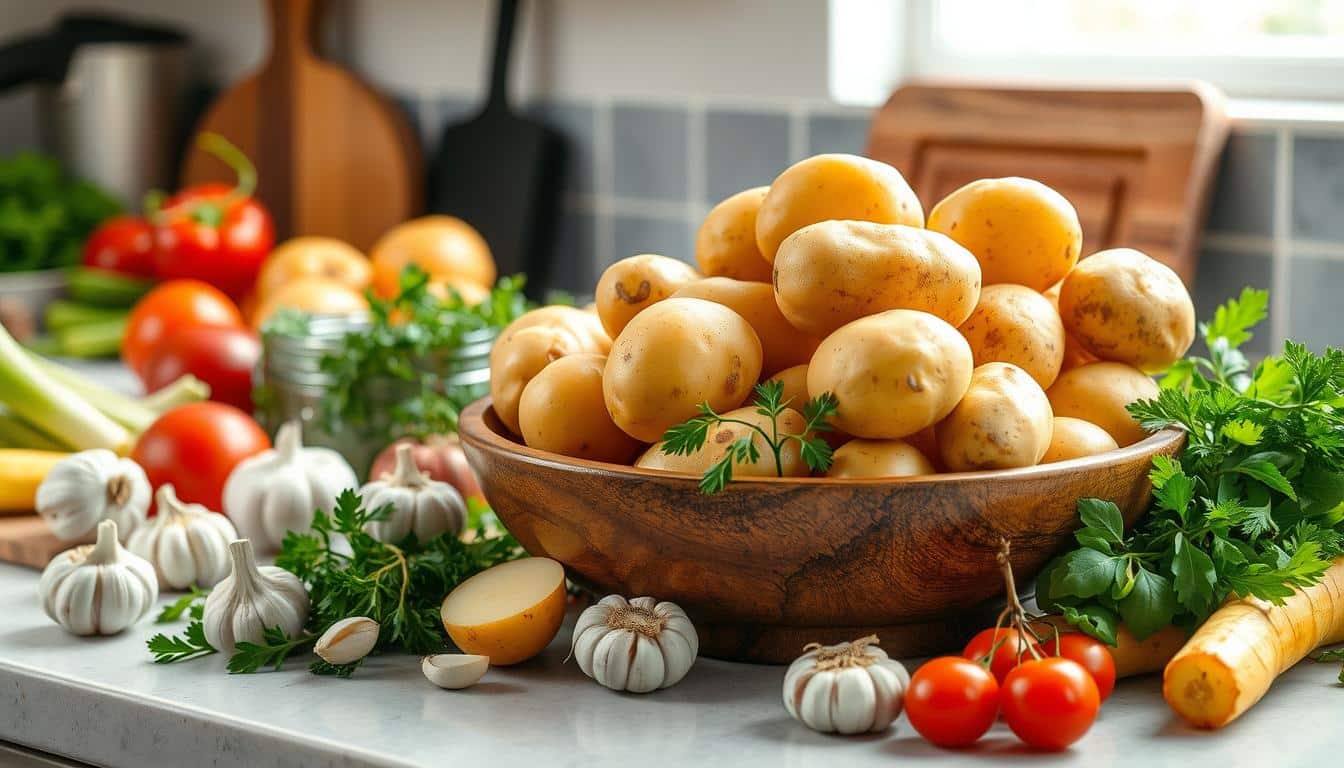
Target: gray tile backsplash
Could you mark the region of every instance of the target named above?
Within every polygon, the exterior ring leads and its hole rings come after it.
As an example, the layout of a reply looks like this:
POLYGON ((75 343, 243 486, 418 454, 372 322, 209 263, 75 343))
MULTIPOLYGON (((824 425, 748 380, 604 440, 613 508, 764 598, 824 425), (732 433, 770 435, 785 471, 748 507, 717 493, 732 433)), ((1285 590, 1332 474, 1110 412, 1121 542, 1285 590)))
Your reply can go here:
POLYGON ((551 278, 551 287, 577 295, 591 295, 600 273, 596 242, 596 216, 591 213, 568 208, 562 215, 558 225, 554 263, 551 278))
POLYGON ((611 118, 613 165, 616 170, 613 193, 618 197, 643 200, 685 202, 689 191, 688 112, 682 108, 624 105, 612 107, 611 118))
POLYGON ((689 221, 684 219, 662 218, 617 214, 612 218, 613 236, 613 246, 612 261, 642 253, 653 253, 693 262, 693 245, 694 231, 689 221))
MULTIPOLYGON (((1215 310, 1229 298, 1238 295, 1245 287, 1274 290, 1272 261, 1269 252, 1238 251, 1206 247, 1201 252, 1193 293, 1197 319, 1202 322, 1211 319, 1215 310)), ((1262 358, 1271 351, 1273 342, 1270 324, 1267 319, 1256 330, 1253 338, 1243 349, 1251 358, 1262 358)), ((1197 342, 1197 347, 1204 351, 1202 342, 1197 342)))
POLYGON ((1208 226, 1209 230, 1268 237, 1272 234, 1277 137, 1273 134, 1239 134, 1231 136, 1222 157, 1219 173, 1215 184, 1208 226))
POLYGON ((1298 136, 1293 139, 1293 161, 1292 165, 1293 193, 1292 236, 1296 238, 1344 243, 1344 136, 1327 137, 1298 136))
POLYGON ((808 155, 828 153, 864 154, 867 142, 869 123, 868 117, 828 115, 813 115, 808 118, 808 155))
POLYGON ((1288 337, 1307 344, 1315 350, 1327 345, 1339 347, 1344 344, 1344 325, 1340 322, 1344 315, 1341 309, 1341 298, 1344 294, 1344 259, 1319 257, 1293 253, 1290 257, 1290 316, 1288 337))
POLYGON ((707 202, 713 204, 747 188, 769 184, 790 162, 790 128, 788 116, 782 112, 756 112, 709 110, 705 115, 705 170, 707 202))
POLYGON ((596 194, 595 168, 596 128, 596 110, 593 105, 567 101, 545 101, 529 106, 529 112, 558 131, 565 137, 568 150, 568 165, 565 183, 566 190, 571 197, 578 196, 590 197, 596 194))

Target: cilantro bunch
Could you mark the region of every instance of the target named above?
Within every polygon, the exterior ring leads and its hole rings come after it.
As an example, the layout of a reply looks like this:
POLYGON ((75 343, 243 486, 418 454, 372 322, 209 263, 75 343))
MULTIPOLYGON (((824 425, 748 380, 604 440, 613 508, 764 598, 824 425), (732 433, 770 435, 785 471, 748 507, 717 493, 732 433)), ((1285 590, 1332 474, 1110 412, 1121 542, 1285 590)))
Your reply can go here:
POLYGON ((1062 613, 1071 624, 1112 645, 1121 619, 1139 640, 1173 623, 1192 631, 1230 596, 1255 597, 1280 604, 1295 588, 1315 584, 1344 546, 1344 352, 1330 347, 1317 356, 1301 344, 1288 341, 1282 354, 1252 367, 1239 348, 1253 337, 1251 329, 1266 316, 1268 293, 1249 289, 1217 310, 1212 321, 1199 327, 1209 355, 1183 359, 1164 377, 1158 398, 1131 404, 1130 411, 1148 431, 1172 427, 1185 431, 1188 441, 1179 458, 1155 457, 1152 468, 1153 502, 1149 512, 1126 536, 1119 509, 1109 501, 1083 498, 1078 505, 1083 528, 1076 533, 1078 548, 1052 561, 1037 579, 1037 600, 1044 609, 1062 613))

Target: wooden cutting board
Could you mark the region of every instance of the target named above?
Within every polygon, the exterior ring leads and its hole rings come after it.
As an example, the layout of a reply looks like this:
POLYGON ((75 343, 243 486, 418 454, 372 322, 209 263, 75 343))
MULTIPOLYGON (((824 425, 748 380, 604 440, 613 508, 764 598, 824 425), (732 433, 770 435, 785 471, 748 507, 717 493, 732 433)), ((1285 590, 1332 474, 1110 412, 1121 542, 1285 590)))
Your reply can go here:
MULTIPOLYGON (((196 130, 220 133, 251 157, 259 170, 258 194, 275 219, 278 240, 297 235, 323 235, 341 238, 366 252, 385 230, 422 212, 422 155, 414 133, 402 112, 347 70, 317 55, 315 36, 322 0, 267 0, 272 29, 272 47, 261 69, 227 90, 208 111, 196 130)), ((184 185, 210 181, 233 182, 234 174, 221 161, 191 145, 183 162, 181 180, 184 185)))
POLYGON ((0 517, 0 561, 41 569, 45 567, 53 556, 75 545, 76 542, 61 541, 50 530, 42 519, 34 513, 14 516, 0 517))

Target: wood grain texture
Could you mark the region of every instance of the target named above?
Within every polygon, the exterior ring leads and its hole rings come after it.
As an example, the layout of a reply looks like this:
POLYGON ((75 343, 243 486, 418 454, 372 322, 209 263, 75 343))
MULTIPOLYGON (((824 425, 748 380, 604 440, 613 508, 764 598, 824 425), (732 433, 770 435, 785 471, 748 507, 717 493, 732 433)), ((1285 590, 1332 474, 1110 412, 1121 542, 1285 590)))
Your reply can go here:
POLYGON ((34 513, 20 516, 0 518, 0 561, 31 567, 37 569, 43 569, 55 555, 80 543, 59 540, 51 531, 43 519, 34 513))
POLYGON ((1171 266, 1188 285, 1194 280, 1200 234, 1212 184, 1229 127, 1221 94, 1208 85, 1139 90, 1029 89, 927 83, 898 88, 873 119, 867 154, 900 168, 928 210, 950 192, 978 178, 1021 176, 1037 179, 1061 192, 1077 209, 1084 233, 1083 256, 1109 247, 1135 247, 1171 266))
MULTIPOLYGON (((318 0, 269 0, 273 45, 261 69, 226 91, 208 111, 196 130, 220 133, 250 156, 258 167, 260 181, 257 194, 274 216, 278 239, 301 235, 337 236, 366 252, 384 231, 422 212, 422 156, 415 134, 399 109, 345 69, 321 58, 315 50, 314 31, 322 3, 318 0)), ((182 184, 234 180, 233 173, 220 161, 192 146, 183 160, 182 184)))
POLYGON ((681 604, 696 624, 706 656, 779 664, 793 659, 806 641, 834 642, 876 632, 893 656, 922 655, 958 647, 985 618, 983 605, 1003 592, 995 557, 1000 537, 1011 541, 1014 566, 1024 585, 1055 554, 1070 545, 1077 524, 1076 499, 1094 496, 1115 501, 1130 524, 1146 509, 1151 491, 1147 477, 1153 455, 1175 455, 1183 444, 1183 434, 1169 430, 1107 455, 1024 469, 889 480, 853 479, 754 479, 734 482, 714 497, 700 494, 695 477, 578 460, 527 448, 511 438, 485 399, 468 407, 459 418, 462 444, 494 510, 529 552, 562 561, 575 580, 603 594, 650 595, 681 604))

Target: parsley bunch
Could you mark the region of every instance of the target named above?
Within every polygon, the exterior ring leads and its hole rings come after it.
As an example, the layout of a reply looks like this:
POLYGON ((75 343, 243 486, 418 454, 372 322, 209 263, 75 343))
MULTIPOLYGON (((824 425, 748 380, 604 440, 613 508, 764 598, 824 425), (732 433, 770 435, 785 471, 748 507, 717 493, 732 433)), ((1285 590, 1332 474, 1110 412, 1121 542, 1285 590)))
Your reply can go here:
POLYGON ((1303 345, 1288 341, 1281 356, 1267 358, 1253 369, 1239 347, 1252 337, 1251 329, 1266 316, 1268 293, 1247 288, 1199 328, 1210 354, 1181 361, 1164 377, 1158 398, 1131 404, 1130 411, 1147 430, 1175 427, 1187 433, 1187 444, 1178 460, 1157 456, 1152 466, 1153 505, 1127 536, 1119 509, 1109 501, 1083 498, 1078 505, 1083 528, 1075 534, 1080 547, 1051 562, 1038 578, 1037 599, 1043 608, 1062 613, 1071 624, 1113 645, 1119 619, 1141 640, 1173 622, 1192 631, 1230 596, 1259 598, 1280 604, 1297 587, 1312 585, 1344 550, 1344 394, 1344 352, 1331 348, 1316 356, 1303 345))
POLYGON ((701 449, 706 442, 710 427, 727 423, 748 427, 748 433, 729 444, 723 457, 706 470, 700 482, 701 491, 706 494, 713 494, 723 489, 732 478, 734 464, 755 464, 761 455, 755 441, 760 437, 772 453, 777 475, 783 476, 783 448, 791 440, 799 443, 801 458, 812 471, 823 472, 831 466, 832 450, 829 444, 815 433, 833 429, 826 420, 836 412, 837 400, 833 394, 827 393, 812 399, 804 406, 803 413, 806 422, 801 433, 780 433, 778 418, 791 403, 783 397, 783 383, 779 381, 766 381, 755 386, 755 412, 769 419, 770 431, 750 422, 718 415, 706 402, 699 405, 702 414, 665 431, 662 452, 673 455, 689 455, 701 449))

